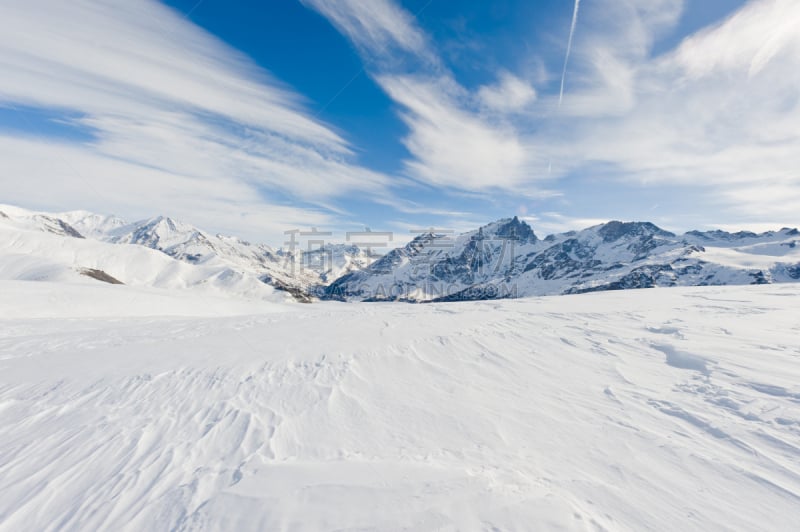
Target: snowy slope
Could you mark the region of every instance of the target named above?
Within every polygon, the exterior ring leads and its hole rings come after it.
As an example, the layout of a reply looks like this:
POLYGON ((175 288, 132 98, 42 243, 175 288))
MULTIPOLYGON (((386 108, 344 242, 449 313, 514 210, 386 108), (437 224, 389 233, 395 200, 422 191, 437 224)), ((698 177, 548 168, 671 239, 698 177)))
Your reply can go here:
POLYGON ((383 304, 287 306, 293 311, 231 317, 229 308, 218 307, 217 318, 164 317, 164 293, 149 301, 146 290, 95 283, 92 290, 64 292, 60 297, 79 300, 63 318, 40 319, 39 304, 25 306, 29 299, 58 298, 60 284, 0 281, 0 531, 55 530, 577 530, 795 530, 800 513, 800 285, 655 289, 530 299, 422 305, 383 304), (139 299, 133 307, 107 308, 101 319, 91 310, 108 298, 135 292, 139 299), (151 317, 132 317, 149 307, 151 317), (76 320, 82 309, 94 318, 76 320))
POLYGON ((447 235, 422 235, 403 248, 395 250, 365 269, 343 276, 326 289, 327 298, 342 300, 378 300, 451 301, 562 294, 659 286, 692 286, 789 282, 800 280, 800 237, 796 228, 756 235, 752 233, 694 232, 679 236, 645 222, 611 222, 580 231, 548 236, 540 241, 526 223, 515 218, 499 221, 454 238, 447 235))
POLYGON ((53 215, 42 213, 36 213, 12 206, 0 204, 0 222, 9 227, 33 231, 39 231, 57 235, 75 238, 83 238, 85 237, 67 222, 53 215))
POLYGON ((329 244, 311 251, 296 251, 275 250, 263 244, 253 244, 235 237, 212 234, 186 223, 162 216, 131 223, 126 222, 114 216, 106 216, 80 211, 73 211, 52 216, 66 222, 85 236, 113 243, 136 244, 155 249, 179 260, 194 264, 212 264, 250 273, 275 287, 289 291, 298 299, 308 301, 317 291, 317 287, 324 286, 343 275, 366 267, 375 259, 356 245, 343 245, 329 244))
POLYGON ((194 265, 176 260, 162 253, 141 246, 112 244, 54 231, 43 230, 38 218, 0 218, 0 279, 95 284, 101 281, 121 283, 134 286, 167 289, 189 289, 203 292, 251 299, 284 300, 286 296, 260 281, 257 276, 234 270, 220 264, 194 265))
POLYGON ((277 250, 262 244, 253 244, 235 237, 211 234, 186 223, 160 216, 152 219, 125 225, 106 232, 103 239, 109 242, 136 244, 156 249, 184 262, 225 265, 254 274, 270 284, 289 291, 300 299, 306 300, 317 292, 317 287, 322 287, 343 275, 366 267, 375 260, 366 251, 355 245, 328 244, 310 251, 298 249, 293 251, 277 250))
POLYGON ((303 299, 320 280, 313 271, 307 271, 300 268, 291 268, 290 258, 280 256, 267 245, 255 245, 237 238, 211 234, 189 224, 161 216, 150 219, 109 228, 99 235, 101 239, 110 243, 139 245, 160 251, 178 260, 192 264, 203 264, 229 268, 251 274, 279 288, 289 290, 303 299))
MULTIPOLYGON (((251 293, 254 298, 273 293, 272 286, 285 291, 285 297, 308 301, 311 288, 321 283, 319 277, 314 271, 291 267, 292 257, 280 256, 267 246, 254 245, 236 238, 210 234, 187 224, 163 217, 131 223, 114 216, 105 216, 82 211, 74 211, 57 214, 38 213, 0 204, 0 230, 5 230, 5 254, 0 250, 0 262, 6 265, 0 273, 3 279, 62 280, 90 262, 107 263, 112 255, 118 255, 117 262, 140 256, 144 258, 127 266, 137 270, 134 283, 158 287, 209 284, 221 289, 230 288, 230 295, 251 293), (78 245, 70 239, 60 242, 48 240, 57 256, 49 256, 50 244, 44 245, 39 232, 84 239, 93 243, 78 245), (79 265, 57 250, 76 246, 83 250, 79 265), (131 251, 133 246, 148 248, 176 260, 153 259, 154 253, 131 251), (86 255, 95 249, 101 256, 92 260, 86 255), (53 266, 61 264, 66 260, 66 273, 53 266), (176 271, 165 276, 162 271, 164 267, 176 271), (176 261, 199 267, 175 266, 176 261), (21 261, 20 252, 31 255, 21 261), (111 244, 120 244, 119 248, 108 247, 111 244), (271 285, 266 291, 261 284, 271 285)), ((116 264, 114 269, 126 268, 124 264, 116 264)))
POLYGON ((286 305, 280 298, 275 302, 242 297, 232 297, 226 293, 216 293, 206 290, 182 290, 127 286, 112 286, 83 278, 83 282, 54 282, 50 280, 41 282, 14 281, 0 280, 0 318, 23 316, 27 318, 65 318, 84 321, 88 318, 148 318, 169 316, 190 317, 240 316, 278 312, 290 312, 295 305, 286 305))

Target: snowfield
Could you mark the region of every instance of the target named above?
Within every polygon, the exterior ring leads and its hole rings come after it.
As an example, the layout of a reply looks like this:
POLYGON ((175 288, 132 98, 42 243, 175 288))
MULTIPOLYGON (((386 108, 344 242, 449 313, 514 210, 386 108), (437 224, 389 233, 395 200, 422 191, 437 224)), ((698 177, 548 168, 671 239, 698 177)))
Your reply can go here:
POLYGON ((339 304, 292 305, 240 300, 196 292, 125 286, 0 280, 0 530, 98 530, 796 530, 800 519, 800 285, 652 289, 542 298, 450 304, 339 304))

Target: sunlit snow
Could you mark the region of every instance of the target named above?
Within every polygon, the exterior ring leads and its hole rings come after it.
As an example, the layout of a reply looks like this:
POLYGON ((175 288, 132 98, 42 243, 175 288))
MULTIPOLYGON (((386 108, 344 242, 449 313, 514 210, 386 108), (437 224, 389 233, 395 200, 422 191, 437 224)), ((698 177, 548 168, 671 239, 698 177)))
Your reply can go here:
POLYGON ((420 305, 323 303, 302 305, 247 301, 198 292, 94 284, 0 281, 0 528, 4 530, 556 530, 792 530, 800 520, 800 285, 655 289, 502 301, 420 305))

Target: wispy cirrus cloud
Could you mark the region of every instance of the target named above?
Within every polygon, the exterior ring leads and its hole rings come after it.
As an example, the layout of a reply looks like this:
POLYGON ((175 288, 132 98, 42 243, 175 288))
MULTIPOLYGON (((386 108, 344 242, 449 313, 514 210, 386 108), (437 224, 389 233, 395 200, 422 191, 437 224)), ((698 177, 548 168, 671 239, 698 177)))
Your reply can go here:
POLYGON ((478 190, 494 187, 514 187, 523 178, 521 171, 530 158, 512 129, 500 121, 494 124, 464 105, 472 96, 449 77, 432 78, 426 77, 387 75, 377 78, 380 84, 393 99, 403 107, 402 118, 412 131, 403 141, 415 158, 405 162, 410 175, 428 184, 472 190, 478 190))
POLYGON ((5 135, 0 135, 0 158, 2 165, 3 200, 18 204, 27 199, 31 205, 41 205, 50 210, 96 207, 95 212, 121 215, 127 218, 165 213, 206 229, 276 244, 282 243, 284 230, 305 227, 332 227, 339 222, 339 217, 332 211, 311 205, 303 207, 276 203, 265 199, 249 184, 234 176, 203 179, 187 174, 167 172, 161 169, 110 157, 102 157, 73 143, 5 135))
POLYGON ((508 72, 500 72, 496 84, 481 86, 477 92, 477 98, 484 107, 491 112, 504 113, 510 113, 523 111, 531 105, 537 98, 537 93, 531 84, 508 72))
POLYGON ((525 152, 514 126, 506 117, 507 113, 521 111, 536 99, 536 90, 522 79, 507 72, 498 72, 498 83, 485 86, 478 91, 471 91, 459 84, 439 56, 430 38, 418 25, 413 15, 391 0, 370 2, 323 0, 302 0, 305 4, 322 14, 355 44, 369 65, 372 76, 388 95, 402 107, 400 115, 410 131, 402 141, 413 157, 404 163, 409 176, 423 183, 439 186, 479 190, 515 186, 532 175, 530 165, 542 163, 536 155, 525 152))
MULTIPOLYGON (((800 132, 800 31, 800 4, 792 0, 751 0, 727 18, 684 38, 675 49, 654 53, 655 45, 677 29, 686 5, 685 0, 617 0, 581 4, 579 21, 576 2, 570 20, 581 29, 569 28, 569 89, 525 86, 525 81, 508 70, 498 72, 497 84, 473 87, 462 85, 443 61, 421 62, 412 76, 406 64, 409 48, 389 40, 375 47, 344 30, 358 45, 376 81, 397 104, 408 131, 403 141, 411 156, 406 162, 407 174, 420 181, 467 191, 502 190, 511 195, 559 185, 547 179, 571 178, 571 196, 582 194, 573 182, 586 174, 606 181, 609 187, 642 186, 670 187, 675 195, 702 195, 708 209, 704 219, 722 221, 741 216, 753 221, 799 221, 793 203, 782 200, 800 195, 800 132)), ((416 37, 417 52, 425 57, 438 56, 434 42, 396 2, 386 13, 395 13, 416 37)), ((380 24, 385 18, 365 15, 371 5, 347 12, 365 26, 380 24)), ((347 11, 350 3, 314 0, 312 5, 328 17, 329 5, 347 11)))
MULTIPOLYGON (((712 186, 720 198, 730 197, 734 190, 752 186, 754 182, 778 184, 800 188, 800 173, 797 169, 800 138, 796 125, 800 119, 800 33, 792 30, 792 21, 800 20, 800 3, 783 0, 760 0, 751 2, 729 18, 686 39, 675 49, 659 57, 628 60, 632 74, 627 91, 631 94, 628 111, 594 120, 582 119, 580 109, 575 109, 574 140, 589 157, 615 164, 619 176, 644 182, 669 183, 685 187, 712 186)), ((759 195, 749 204, 737 205, 741 210, 764 209, 766 201, 781 204, 779 196, 765 197, 759 195)))
POLYGON ((17 138, 1 137, 4 168, 1 176, 4 199, 36 207, 65 207, 55 204, 54 190, 81 189, 81 179, 91 181, 94 193, 71 205, 134 216, 161 212, 184 217, 212 228, 223 226, 254 238, 260 230, 231 212, 229 202, 238 202, 274 227, 289 213, 280 204, 288 199, 307 205, 305 215, 313 221, 331 221, 332 213, 324 207, 332 198, 351 193, 385 194, 390 182, 386 176, 359 166, 347 141, 335 130, 306 111, 303 98, 233 49, 157 1, 122 2, 111 0, 61 2, 53 0, 10 0, 0 4, 0 106, 46 109, 56 117, 63 113, 74 127, 91 132, 92 140, 65 144, 33 131, 21 150, 17 138), (126 185, 139 174, 154 190, 126 185), (61 168, 60 181, 53 178, 53 167, 61 168), (49 170, 39 164, 42 157, 50 161, 49 170))
POLYGON ((378 60, 396 59, 398 52, 410 54, 433 65, 440 64, 438 56, 432 51, 428 37, 418 26, 413 15, 391 0, 371 0, 367 2, 359 0, 299 0, 305 5, 317 11, 328 19, 338 30, 344 34, 368 57, 378 60))
MULTIPOLYGON (((401 176, 388 176, 360 165, 346 135, 309 113, 304 98, 233 49, 157 1, 77 0, 10 0, 0 3, 0 106, 31 109, 62 120, 82 134, 52 136, 31 126, 24 137, 0 132, 2 200, 45 209, 80 207, 133 216, 162 212, 259 240, 281 241, 281 224, 331 227, 353 217, 341 205, 343 196, 354 195, 404 213, 459 221, 459 213, 485 208, 481 200, 501 209, 556 210, 560 206, 597 204, 586 190, 615 189, 621 199, 634 187, 671 190, 677 198, 702 196, 708 219, 797 224, 795 199, 799 197, 800 95, 800 4, 792 0, 752 0, 728 18, 685 38, 675 49, 664 49, 662 40, 679 27, 686 0, 616 0, 580 3, 580 20, 573 9, 564 9, 563 26, 553 33, 549 58, 495 65, 494 78, 466 84, 450 61, 464 60, 438 53, 436 40, 424 30, 417 17, 394 0, 300 0, 329 20, 357 49, 371 78, 394 102, 407 129, 400 140, 406 149, 401 176), (571 20, 576 22, 569 57, 569 81, 562 94, 559 83, 571 20), (519 65, 528 62, 542 66, 531 78, 519 65)), ((539 219, 554 226, 617 215, 611 206, 607 211, 574 212, 557 222, 555 215, 539 219)))

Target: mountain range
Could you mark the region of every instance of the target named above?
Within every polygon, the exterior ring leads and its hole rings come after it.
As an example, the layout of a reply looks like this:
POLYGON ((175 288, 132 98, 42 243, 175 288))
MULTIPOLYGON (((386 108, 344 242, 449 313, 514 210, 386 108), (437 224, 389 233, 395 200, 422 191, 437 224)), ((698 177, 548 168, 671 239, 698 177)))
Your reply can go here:
POLYGON ((311 253, 274 249, 266 245, 252 244, 239 238, 212 234, 191 225, 162 216, 130 223, 117 217, 79 211, 54 214, 34 212, 7 205, 0 205, 0 279, 16 279, 82 282, 87 278, 122 284, 174 289, 193 289, 260 299, 311 301, 316 288, 356 268, 366 267, 372 260, 365 251, 346 245, 328 245, 311 253))
POLYGON ((759 234, 749 232, 693 231, 678 236, 647 222, 610 222, 581 230, 538 238, 529 225, 515 217, 498 221, 456 237, 430 233, 421 235, 404 247, 392 251, 366 269, 346 274, 325 289, 325 297, 342 300, 398 300, 435 302, 583 293, 596 291, 676 286, 764 284, 800 280, 800 231, 788 228, 759 234))
POLYGON ((117 217, 79 211, 54 214, 34 212, 0 204, 0 279, 87 280, 170 288, 210 290, 255 298, 311 300, 440 302, 583 293, 597 291, 676 286, 737 285, 800 281, 800 231, 788 228, 758 234, 750 232, 692 231, 677 236, 648 222, 610 222, 585 229, 539 238, 526 222, 516 217, 500 220, 460 235, 424 233, 405 245, 376 258, 371 251, 352 244, 326 244, 310 251, 278 249, 204 231, 191 225, 162 216, 131 223, 117 217))

